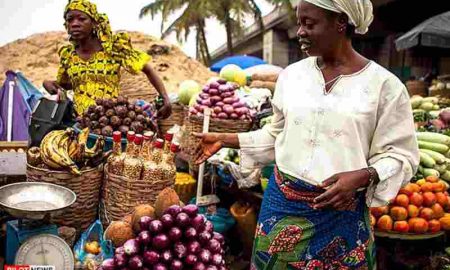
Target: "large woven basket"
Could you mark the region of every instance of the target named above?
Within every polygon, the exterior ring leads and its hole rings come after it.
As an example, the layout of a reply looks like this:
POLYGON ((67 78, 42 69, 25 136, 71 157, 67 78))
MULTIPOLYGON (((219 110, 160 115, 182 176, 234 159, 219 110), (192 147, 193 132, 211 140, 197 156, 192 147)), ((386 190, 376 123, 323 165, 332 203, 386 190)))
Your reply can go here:
POLYGON ((75 176, 69 172, 61 171, 56 171, 35 167, 28 164, 27 167, 27 181, 32 182, 42 182, 56 184, 71 189, 77 196, 76 202, 65 211, 64 214, 57 217, 52 220, 55 223, 62 226, 74 227, 78 230, 84 230, 85 229, 96 220, 99 202, 99 197, 103 179, 103 165, 87 170, 81 171, 81 176, 75 176))
POLYGON ((108 164, 105 167, 105 179, 102 191, 102 196, 100 210, 100 217, 104 226, 108 226, 112 221, 121 220, 133 211, 134 207, 143 204, 149 204, 153 205, 156 200, 157 195, 166 187, 173 187, 175 181, 168 179, 162 179, 157 182, 153 181, 137 180, 130 179, 126 177, 116 175, 108 172, 108 164))
MULTIPOLYGON (((200 117, 191 115, 186 117, 184 124, 185 124, 184 134, 181 140, 181 147, 184 152, 189 156, 191 162, 193 158, 200 142, 198 138, 193 135, 194 132, 202 132, 203 128, 203 117, 200 117)), ((246 132, 251 130, 253 124, 251 121, 235 120, 211 119, 209 126, 209 132, 226 133, 233 133, 246 132)))
POLYGON ((412 80, 405 83, 409 94, 411 96, 417 95, 424 96, 422 97, 428 96, 427 86, 425 82, 423 81, 416 80, 412 80))
POLYGON ((166 119, 164 119, 158 120, 158 125, 161 133, 163 134, 167 133, 167 131, 175 125, 177 125, 182 126, 186 115, 187 110, 186 106, 185 106, 178 104, 172 104, 172 112, 171 116, 166 119))

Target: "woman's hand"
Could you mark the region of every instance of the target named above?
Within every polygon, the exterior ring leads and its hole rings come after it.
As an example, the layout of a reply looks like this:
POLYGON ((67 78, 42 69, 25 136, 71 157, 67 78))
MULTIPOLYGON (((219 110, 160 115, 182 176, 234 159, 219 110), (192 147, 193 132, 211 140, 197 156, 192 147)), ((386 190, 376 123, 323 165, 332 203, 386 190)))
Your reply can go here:
POLYGON ((224 141, 220 138, 222 134, 216 133, 194 133, 194 136, 200 139, 201 139, 200 144, 197 150, 195 157, 195 164, 200 164, 204 162, 210 157, 216 153, 224 146, 224 141))
POLYGON ((61 86, 55 81, 45 80, 43 83, 43 87, 51 94, 57 94, 59 89, 60 92, 64 90, 62 86, 61 86))
POLYGON ((370 175, 368 171, 363 169, 354 171, 340 173, 336 174, 329 178, 324 181, 320 187, 326 189, 324 193, 314 199, 314 209, 332 208, 339 210, 343 210, 347 209, 354 200, 356 192, 359 188, 366 187, 369 183, 370 175))
POLYGON ((164 96, 166 97, 163 97, 163 106, 159 109, 157 114, 158 118, 162 119, 166 119, 167 118, 171 115, 172 111, 172 107, 169 99, 168 96, 164 96))

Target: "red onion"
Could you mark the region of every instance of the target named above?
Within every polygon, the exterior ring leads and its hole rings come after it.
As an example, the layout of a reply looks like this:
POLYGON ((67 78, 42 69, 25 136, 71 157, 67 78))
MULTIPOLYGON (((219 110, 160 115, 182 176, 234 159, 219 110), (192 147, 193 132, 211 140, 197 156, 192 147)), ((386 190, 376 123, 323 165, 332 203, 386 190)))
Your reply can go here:
POLYGON ((143 258, 141 256, 137 255, 136 255, 132 257, 131 257, 128 262, 128 267, 133 270, 141 270, 141 269, 143 266, 143 258))
POLYGON ((444 110, 439 114, 439 118, 444 122, 446 126, 450 124, 450 110, 444 110))
POLYGON ((229 105, 224 105, 222 108, 224 113, 230 114, 235 112, 235 108, 234 110, 233 106, 229 105))
POLYGON ((153 266, 153 270, 168 270, 166 266, 164 264, 160 263, 157 264, 153 266))
POLYGON ((206 266, 201 262, 197 262, 193 267, 192 269, 195 270, 205 270, 206 268, 206 266))
POLYGON ((142 216, 139 221, 139 224, 141 231, 145 231, 149 229, 149 226, 151 222, 153 219, 151 217, 147 216, 142 216))
POLYGON ((235 113, 231 113, 229 116, 230 119, 238 119, 239 117, 240 116, 235 113))
POLYGON ((234 103, 231 105, 235 108, 240 108, 245 106, 246 105, 242 102, 239 101, 234 103))
POLYGON ((193 115, 197 114, 198 112, 194 107, 190 107, 189 109, 189 113, 193 115))
POLYGON ((200 242, 201 243, 205 245, 206 244, 210 242, 208 241, 210 241, 212 237, 211 233, 208 232, 208 231, 205 231, 201 232, 198 236, 198 238, 200 242))
POLYGON ((190 217, 194 217, 198 214, 198 210, 199 210, 197 206, 194 204, 190 204, 185 206, 182 208, 182 211, 188 215, 190 217))
POLYGON ((218 102, 222 101, 222 98, 219 96, 212 96, 210 99, 212 103, 216 104, 218 102))
POLYGON ((225 241, 224 242, 224 238, 222 234, 215 232, 213 232, 212 238, 217 240, 221 245, 223 245, 225 241))
POLYGON ((212 88, 214 89, 210 89, 209 92, 210 96, 217 96, 219 94, 219 90, 212 88))
POLYGON ((180 242, 178 242, 174 244, 174 249, 175 257, 176 257, 180 259, 185 258, 187 254, 187 250, 186 246, 182 243, 180 242))
POLYGON ((177 225, 181 228, 187 227, 190 223, 190 219, 188 215, 188 214, 182 212, 177 215, 176 220, 175 220, 177 225))
POLYGON ((218 268, 216 266, 212 265, 209 266, 205 269, 208 270, 218 270, 218 268))
POLYGON ((201 261, 202 262, 206 264, 207 264, 211 261, 212 257, 212 253, 208 250, 206 249, 202 249, 199 255, 199 257, 201 261))
POLYGON ((218 89, 220 93, 223 93, 229 91, 229 86, 227 85, 220 85, 218 89))
POLYGON ((122 246, 115 249, 115 254, 125 254, 124 247, 122 246))
POLYGON ((168 235, 169 239, 173 242, 177 242, 182 236, 182 231, 177 227, 173 227, 169 230, 168 235))
POLYGON ((221 78, 220 77, 217 81, 217 83, 219 83, 221 85, 228 83, 227 82, 225 79, 221 78))
POLYGON ((218 117, 222 119, 228 119, 228 115, 226 113, 222 112, 216 115, 218 116, 218 117))
POLYGON ((223 101, 220 101, 218 102, 214 105, 221 107, 222 107, 226 104, 223 103, 223 101))
POLYGON ((211 107, 212 105, 212 103, 210 99, 209 98, 207 99, 202 100, 201 104, 204 106, 211 107))
POLYGON ((194 227, 190 227, 186 229, 184 235, 186 239, 191 240, 195 239, 197 236, 197 232, 194 227))
POLYGON ((214 113, 216 113, 217 114, 222 112, 222 108, 218 106, 217 106, 213 108, 214 113))
POLYGON ((210 232, 208 233, 213 233, 214 230, 213 225, 211 221, 207 220, 205 224, 205 231, 210 232))
POLYGON ((196 104, 195 103, 194 108, 197 112, 202 112, 202 108, 200 104, 196 104))
POLYGON ((121 267, 122 267, 126 266, 128 262, 128 258, 127 258, 126 254, 115 254, 114 257, 114 261, 116 266, 121 267))
POLYGON ((205 93, 209 93, 210 87, 207 85, 206 85, 202 88, 202 92, 205 93))
POLYGON ((174 205, 172 206, 171 206, 167 209, 165 210, 164 214, 170 214, 174 219, 180 212, 181 214, 182 208, 178 205, 174 205))
POLYGON ((169 269, 174 270, 182 270, 183 268, 183 263, 179 260, 175 260, 177 259, 173 260, 171 264, 171 268, 169 269))
POLYGON ((195 255, 191 254, 189 254, 185 259, 185 263, 189 265, 195 265, 197 263, 198 259, 195 255))
POLYGON ((138 253, 139 251, 139 244, 137 240, 135 239, 130 239, 125 242, 124 245, 123 244, 125 254, 132 256, 138 253))
POLYGON ((203 215, 199 214, 198 215, 194 217, 191 221, 191 225, 198 231, 202 231, 204 228, 206 219, 203 215))
POLYGON ((114 260, 115 259, 107 259, 102 262, 101 267, 105 270, 115 270, 115 265, 116 267, 114 260))
POLYGON ((234 95, 233 92, 224 92, 220 95, 222 99, 223 97, 223 99, 232 97, 234 95))
POLYGON ((193 254, 197 254, 201 251, 201 247, 200 243, 196 241, 191 241, 193 242, 188 243, 187 247, 188 253, 193 254))
POLYGON ((145 251, 143 254, 144 263, 148 265, 153 265, 157 263, 159 261, 160 257, 159 253, 156 253, 158 252, 151 250, 147 250, 149 251, 145 251))
POLYGON ((221 85, 217 82, 211 82, 209 85, 210 89, 214 88, 215 89, 219 89, 217 88, 221 85))
POLYGON ((208 250, 209 250, 213 253, 219 253, 221 249, 221 245, 220 245, 219 241, 218 241, 215 239, 211 239, 208 244, 208 250))
POLYGON ((169 250, 164 250, 166 251, 162 252, 161 257, 161 261, 166 264, 170 264, 172 262, 173 256, 171 251, 169 250))
POLYGON ((146 246, 151 243, 151 235, 149 231, 141 231, 138 236, 138 239, 141 244, 145 246, 146 246))
POLYGON ((152 243, 152 247, 157 248, 155 249, 162 250, 168 248, 169 244, 170 246, 170 241, 168 237, 164 234, 160 234, 153 238, 152 243))
POLYGON ((203 100, 209 99, 210 95, 205 93, 201 93, 200 95, 199 93, 199 97, 203 100))
POLYGON ((162 223, 164 228, 167 229, 171 228, 173 226, 174 222, 174 221, 173 217, 169 214, 164 214, 160 219, 161 223, 162 223))
POLYGON ((164 228, 163 223, 159 220, 152 220, 149 226, 149 231, 154 234, 156 234, 162 232, 163 228, 164 228))
POLYGON ((212 264, 213 264, 217 266, 218 266, 222 265, 223 259, 222 255, 218 254, 214 254, 212 257, 212 264))

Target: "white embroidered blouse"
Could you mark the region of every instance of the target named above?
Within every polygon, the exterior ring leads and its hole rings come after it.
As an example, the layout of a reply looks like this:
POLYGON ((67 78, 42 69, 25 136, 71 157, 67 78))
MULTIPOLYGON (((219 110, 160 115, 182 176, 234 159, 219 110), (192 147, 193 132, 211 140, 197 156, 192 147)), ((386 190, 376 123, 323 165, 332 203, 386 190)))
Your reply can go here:
POLYGON ((281 171, 312 184, 318 184, 336 173, 360 169, 371 166, 376 169, 380 179, 378 185, 369 187, 367 198, 368 205, 373 206, 385 205, 397 194, 400 188, 412 178, 419 164, 419 153, 416 139, 411 106, 406 88, 397 77, 373 61, 369 62, 362 70, 350 75, 345 75, 337 80, 328 94, 324 92, 325 83, 321 70, 317 67, 317 57, 310 57, 289 66, 280 74, 273 99, 274 114, 272 123, 257 131, 239 134, 242 169, 253 169, 264 165, 274 160, 281 171))

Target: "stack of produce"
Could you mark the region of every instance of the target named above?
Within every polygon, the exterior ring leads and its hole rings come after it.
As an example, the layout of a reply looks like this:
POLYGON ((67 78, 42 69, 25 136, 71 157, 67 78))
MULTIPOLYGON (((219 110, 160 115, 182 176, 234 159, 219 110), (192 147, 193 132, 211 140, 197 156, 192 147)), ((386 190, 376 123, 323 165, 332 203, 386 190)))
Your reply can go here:
POLYGON ((252 75, 252 81, 250 85, 251 88, 265 88, 271 90, 271 93, 275 91, 276 82, 278 78, 279 74, 280 73, 256 73, 252 75))
POLYGON ((439 115, 440 111, 439 99, 436 97, 428 97, 424 98, 418 95, 415 95, 410 98, 411 105, 413 110, 414 120, 416 122, 424 122, 428 121, 428 116, 431 116, 431 118, 435 118, 439 115))
POLYGON ((396 197, 391 204, 387 206, 371 208, 371 224, 381 231, 401 233, 411 233, 416 234, 435 233, 444 230, 450 230, 450 199, 448 192, 448 184, 435 176, 429 176, 414 183, 410 183, 401 189, 396 197))
POLYGON ((139 102, 134 103, 130 103, 127 97, 119 96, 118 98, 108 99, 97 99, 96 104, 89 107, 85 113, 76 120, 81 128, 89 128, 95 134, 110 137, 114 131, 120 131, 124 137, 128 131, 132 131, 138 134, 143 134, 144 131, 150 130, 155 131, 154 123, 149 111, 150 103, 140 107, 139 102))
POLYGON ((137 207, 131 218, 131 224, 124 221, 118 221, 111 224, 105 233, 105 237, 113 242, 116 248, 114 257, 103 262, 99 269, 103 270, 120 269, 154 269, 158 270, 173 269, 198 269, 219 270, 226 269, 224 258, 224 239, 222 235, 215 232, 212 223, 199 213, 196 205, 189 205, 182 207, 167 200, 166 196, 159 195, 154 209, 149 205, 142 205, 137 207))
POLYGON ((87 128, 83 129, 77 136, 73 128, 69 128, 65 130, 56 130, 49 133, 44 137, 39 147, 32 147, 27 152, 27 162, 29 165, 41 168, 49 168, 55 170, 67 170, 76 175, 80 175, 80 169, 95 167, 101 164, 106 157, 106 152, 104 155, 103 152, 104 140, 102 136, 98 137, 94 146, 90 148, 87 147, 87 142, 89 134, 89 129, 87 128))
POLYGON ((210 108, 212 111, 211 118, 230 119, 251 120, 251 113, 244 102, 241 102, 239 98, 234 92, 240 87, 236 84, 231 82, 228 82, 224 79, 218 79, 211 82, 203 87, 202 92, 196 99, 196 103, 189 109, 189 113, 200 117, 203 116, 204 108, 210 108))
POLYGON ((446 157, 450 156, 450 137, 446 135, 437 133, 429 132, 418 132, 416 133, 419 145, 420 155, 420 164, 416 178, 420 179, 424 177, 432 176, 439 177, 446 181, 450 181, 450 160, 446 157))
POLYGON ((429 88, 430 95, 443 95, 447 96, 450 91, 450 76, 448 75, 446 76, 441 76, 439 79, 435 80, 432 81, 432 85, 429 88))

